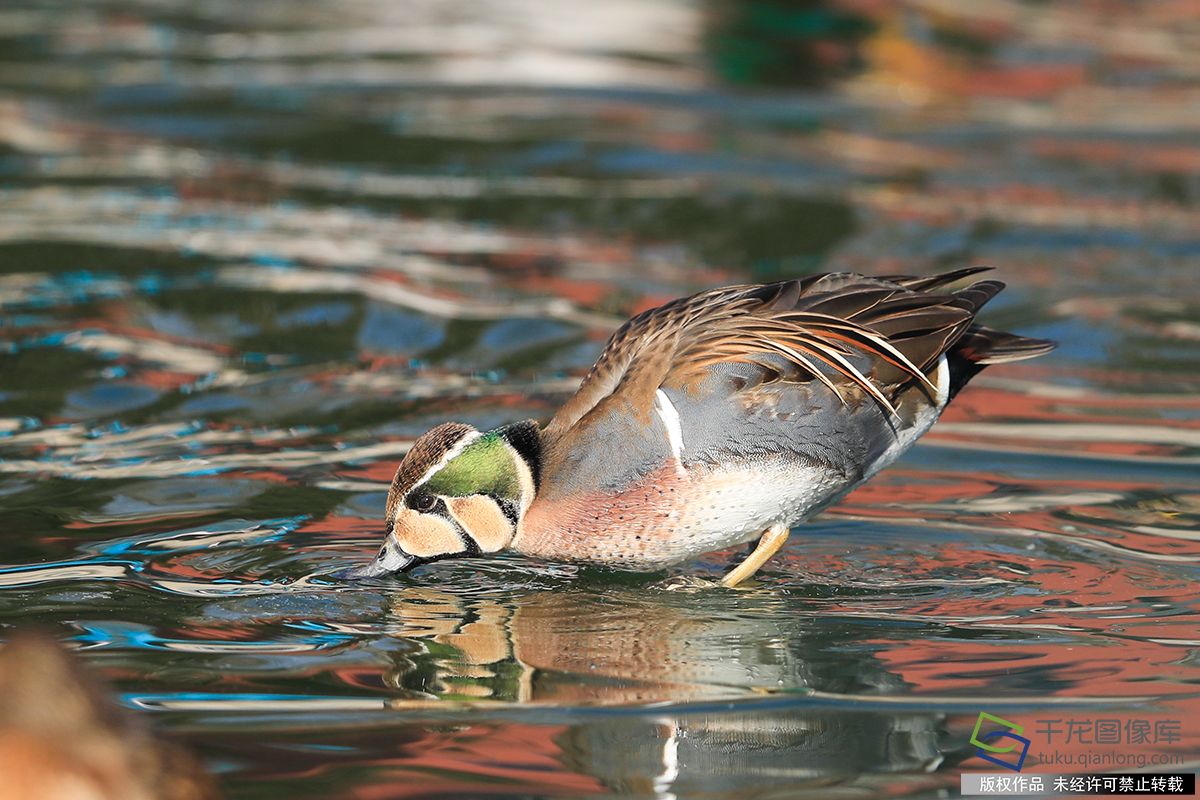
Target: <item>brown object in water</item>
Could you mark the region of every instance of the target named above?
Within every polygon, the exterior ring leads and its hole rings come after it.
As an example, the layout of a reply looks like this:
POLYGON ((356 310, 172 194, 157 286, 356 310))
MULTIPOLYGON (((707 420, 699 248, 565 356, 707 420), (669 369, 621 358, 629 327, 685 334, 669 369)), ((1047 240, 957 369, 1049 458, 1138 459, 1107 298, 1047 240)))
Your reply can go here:
POLYGON ((219 797, 213 780, 187 751, 157 735, 134 716, 117 708, 100 683, 57 643, 45 635, 21 633, 0 648, 0 800, 214 800, 219 797))

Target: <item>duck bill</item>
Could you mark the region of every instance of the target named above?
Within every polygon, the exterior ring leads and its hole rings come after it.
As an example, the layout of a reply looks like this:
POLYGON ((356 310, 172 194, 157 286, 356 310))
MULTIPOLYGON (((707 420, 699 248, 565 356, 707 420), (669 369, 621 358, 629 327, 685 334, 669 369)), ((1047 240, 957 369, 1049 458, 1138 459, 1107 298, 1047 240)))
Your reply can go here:
POLYGON ((385 539, 383 544, 374 560, 364 566, 342 570, 333 574, 335 578, 351 580, 357 580, 381 577, 403 571, 413 566, 418 561, 415 557, 403 551, 395 542, 393 537, 389 534, 385 539))

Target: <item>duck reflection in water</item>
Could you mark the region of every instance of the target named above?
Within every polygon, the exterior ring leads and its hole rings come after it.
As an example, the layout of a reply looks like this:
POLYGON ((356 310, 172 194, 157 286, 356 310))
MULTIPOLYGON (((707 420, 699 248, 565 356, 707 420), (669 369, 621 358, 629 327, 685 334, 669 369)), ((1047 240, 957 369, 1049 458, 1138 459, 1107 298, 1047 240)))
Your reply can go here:
MULTIPOLYGON (((602 596, 581 591, 546 591, 494 600, 411 586, 391 599, 394 633, 414 646, 396 658, 385 682, 411 697, 557 707, 620 706, 621 711, 585 715, 558 739, 565 765, 623 791, 663 796, 676 792, 742 792, 786 786, 793 792, 845 781, 871 783, 890 773, 928 773, 944 762, 944 719, 942 714, 883 711, 847 700, 844 695, 891 696, 907 686, 874 657, 861 627, 818 617, 801 616, 774 597, 730 605, 728 597, 706 610, 703 596, 609 590, 602 596), (841 695, 837 708, 808 696, 815 693, 841 695)), ((396 708, 406 708, 412 700, 396 700, 396 708)))

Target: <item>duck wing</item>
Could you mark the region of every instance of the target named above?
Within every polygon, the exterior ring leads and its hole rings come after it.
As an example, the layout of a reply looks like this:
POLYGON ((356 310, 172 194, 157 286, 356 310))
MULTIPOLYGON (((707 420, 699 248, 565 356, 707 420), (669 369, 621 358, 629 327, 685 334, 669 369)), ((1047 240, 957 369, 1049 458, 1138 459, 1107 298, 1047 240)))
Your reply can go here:
POLYGON ((687 416, 718 397, 707 398, 719 383, 723 397, 741 396, 746 403, 783 389, 791 404, 836 415, 839 407, 875 406, 881 414, 857 415, 857 419, 877 419, 881 431, 905 429, 925 408, 940 411, 951 395, 986 363, 1032 357, 1053 348, 1053 343, 994 332, 973 323, 977 312, 1005 286, 995 280, 982 280, 950 292, 943 287, 987 269, 975 267, 934 276, 874 278, 848 273, 832 273, 762 285, 730 286, 679 299, 635 316, 616 331, 575 395, 564 405, 544 430, 551 470, 580 475, 582 482, 610 483, 658 467, 671 453, 671 416, 679 405, 687 416), (951 384, 934 386, 940 358, 947 354, 951 384), (708 382, 717 373, 724 377, 716 383, 708 382))
MULTIPOLYGON (((687 388, 704 379, 710 366, 722 362, 753 362, 774 368, 785 364, 781 377, 796 382, 814 381, 846 401, 865 395, 893 414, 895 397, 914 382, 934 394, 927 374, 973 325, 975 314, 1005 286, 994 280, 979 281, 952 293, 936 290, 989 268, 973 267, 929 277, 872 278, 849 273, 833 273, 769 284, 725 287, 682 298, 635 316, 616 331, 578 390, 546 428, 550 436, 561 436, 603 405, 617 402, 645 419, 651 413, 659 387, 687 388)), ((1012 337, 1024 343, 1024 350, 1009 343, 1010 360, 1038 355, 1054 345, 1042 341, 1012 337)))

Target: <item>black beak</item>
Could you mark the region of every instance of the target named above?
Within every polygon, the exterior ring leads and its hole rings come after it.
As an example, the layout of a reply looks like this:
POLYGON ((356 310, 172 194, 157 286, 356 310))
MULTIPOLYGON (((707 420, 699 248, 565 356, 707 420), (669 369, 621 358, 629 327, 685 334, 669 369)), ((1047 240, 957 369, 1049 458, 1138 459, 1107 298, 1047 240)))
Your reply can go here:
POLYGON ((333 573, 331 577, 348 580, 356 580, 380 577, 403 571, 415 565, 417 561, 415 557, 405 552, 394 542, 394 538, 389 534, 385 539, 380 551, 372 562, 361 567, 349 568, 333 573))

